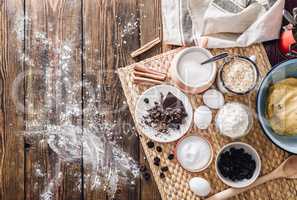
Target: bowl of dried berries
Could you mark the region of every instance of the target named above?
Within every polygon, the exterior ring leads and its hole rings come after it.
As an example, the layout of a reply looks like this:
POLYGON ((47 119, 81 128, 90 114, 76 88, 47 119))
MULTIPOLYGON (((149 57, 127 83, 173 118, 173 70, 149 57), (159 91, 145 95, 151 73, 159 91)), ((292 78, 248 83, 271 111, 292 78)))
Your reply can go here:
POLYGON ((218 154, 216 160, 216 171, 219 178, 227 185, 237 188, 242 188, 247 186, 253 183, 258 177, 260 173, 261 169, 261 160, 256 150, 251 146, 245 143, 239 142, 234 142, 228 144, 221 149, 218 154))

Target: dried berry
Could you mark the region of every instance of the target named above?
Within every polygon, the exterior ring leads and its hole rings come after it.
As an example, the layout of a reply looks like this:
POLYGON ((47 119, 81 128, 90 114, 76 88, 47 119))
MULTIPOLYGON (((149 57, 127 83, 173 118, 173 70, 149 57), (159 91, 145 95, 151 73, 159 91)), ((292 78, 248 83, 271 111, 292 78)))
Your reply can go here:
POLYGON ((168 171, 168 167, 166 166, 162 167, 161 166, 161 171, 164 172, 168 171))
POLYGON ((153 148, 154 146, 154 142, 151 141, 147 142, 148 149, 149 148, 153 148))
POLYGON ((149 99, 147 98, 145 98, 144 101, 147 105, 149 103, 149 99))
POLYGON ((160 174, 160 178, 162 179, 165 178, 165 175, 162 171, 160 174))
POLYGON ((169 160, 173 160, 174 158, 174 154, 169 154, 168 157, 169 160))
POLYGON ((229 178, 233 181, 239 181, 245 179, 250 179, 253 175, 256 168, 256 163, 255 161, 250 154, 246 153, 243 148, 238 149, 234 148, 230 148, 230 150, 225 152, 220 155, 218 162, 218 168, 221 174, 225 177, 229 178))
POLYGON ((160 164, 160 158, 156 157, 154 159, 154 164, 157 166, 161 165, 160 164))
POLYGON ((162 152, 162 148, 159 146, 156 147, 157 152, 162 152))
POLYGON ((141 165, 143 166, 140 166, 140 172, 145 172, 147 169, 145 165, 141 165))
POLYGON ((151 175, 147 172, 146 173, 145 172, 143 176, 146 181, 148 181, 150 179, 151 175))

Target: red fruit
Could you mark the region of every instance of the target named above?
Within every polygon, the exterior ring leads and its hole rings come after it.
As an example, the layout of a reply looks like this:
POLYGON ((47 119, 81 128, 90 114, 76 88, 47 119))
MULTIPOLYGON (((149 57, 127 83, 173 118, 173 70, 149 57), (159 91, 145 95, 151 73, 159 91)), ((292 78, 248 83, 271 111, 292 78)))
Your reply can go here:
POLYGON ((285 55, 290 52, 290 46, 295 43, 296 43, 296 39, 295 41, 292 30, 287 30, 283 32, 282 33, 280 37, 279 44, 280 51, 285 55))

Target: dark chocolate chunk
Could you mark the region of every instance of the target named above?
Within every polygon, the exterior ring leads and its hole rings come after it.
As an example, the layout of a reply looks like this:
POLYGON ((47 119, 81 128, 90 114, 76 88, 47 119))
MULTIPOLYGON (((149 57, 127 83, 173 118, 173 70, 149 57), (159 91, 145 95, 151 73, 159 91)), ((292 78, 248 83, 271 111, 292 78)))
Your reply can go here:
POLYGON ((148 149, 149 148, 153 148, 154 146, 154 142, 151 141, 147 142, 148 149))
POLYGON ((157 152, 162 152, 162 148, 159 146, 156 147, 157 152))
POLYGON ((143 116, 143 123, 155 129, 160 133, 167 133, 169 128, 179 130, 182 123, 187 115, 183 104, 181 100, 180 100, 175 96, 171 93, 169 92, 164 99, 162 93, 160 103, 158 102, 154 102, 155 106, 147 110, 147 115, 143 116))
POLYGON ((169 154, 168 157, 169 160, 173 160, 174 158, 174 154, 169 154))

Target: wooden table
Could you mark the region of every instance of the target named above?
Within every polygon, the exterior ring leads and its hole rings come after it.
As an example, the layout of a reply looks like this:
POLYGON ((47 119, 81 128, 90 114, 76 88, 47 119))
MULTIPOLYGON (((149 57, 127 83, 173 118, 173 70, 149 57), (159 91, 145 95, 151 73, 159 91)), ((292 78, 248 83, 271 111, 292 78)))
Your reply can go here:
MULTIPOLYGON (((160 0, 59 0, 1 0, 0 20, 1 24, 0 41, 1 78, 0 87, 1 94, 0 137, 0 200, 16 200, 25 199, 30 200, 39 199, 55 166, 55 154, 46 144, 25 138, 22 133, 32 123, 40 123, 41 116, 45 114, 39 112, 47 99, 44 92, 44 77, 28 73, 18 91, 19 101, 24 107, 25 113, 21 108, 17 109, 11 94, 14 82, 19 74, 29 72, 38 68, 43 71, 47 71, 47 67, 55 58, 51 48, 39 48, 43 36, 55 42, 71 40, 74 57, 71 63, 72 67, 72 78, 80 82, 90 78, 95 85, 101 85, 100 100, 107 110, 124 109, 120 112, 111 113, 106 116, 109 120, 116 120, 118 124, 134 124, 129 112, 125 105, 125 100, 118 77, 115 72, 117 68, 122 67, 139 60, 152 56, 172 48, 164 45, 159 45, 135 60, 128 56, 131 52, 162 34, 161 21, 160 0), (38 32, 43 34, 38 36, 40 40, 35 39, 38 32), (37 167, 42 170, 42 174, 36 171, 37 167)), ((93 189, 85 183, 83 178, 87 171, 83 167, 82 162, 69 164, 61 162, 61 167, 63 174, 62 181, 56 193, 56 199, 74 200, 79 199, 108 199, 107 194, 99 189, 93 189)), ((147 182, 142 180, 137 180, 135 187, 121 185, 115 199, 131 199, 154 200, 161 199, 153 179, 147 182)), ((130 129, 130 135, 121 140, 121 146, 142 164, 146 164, 143 152, 138 140, 130 129)), ((286 59, 279 55, 276 41, 264 43, 272 65, 286 59)), ((81 117, 73 120, 83 128, 85 118, 84 114, 81 110, 81 117)), ((297 6, 297 2, 293 0, 287 0, 286 7, 290 10, 297 6)), ((81 99, 86 95, 81 91, 77 91, 77 98, 81 99)), ((128 131, 126 126, 118 126, 118 132, 128 131)), ((56 113, 46 113, 54 118, 56 113)), ((82 109, 85 104, 82 100, 82 109)))

